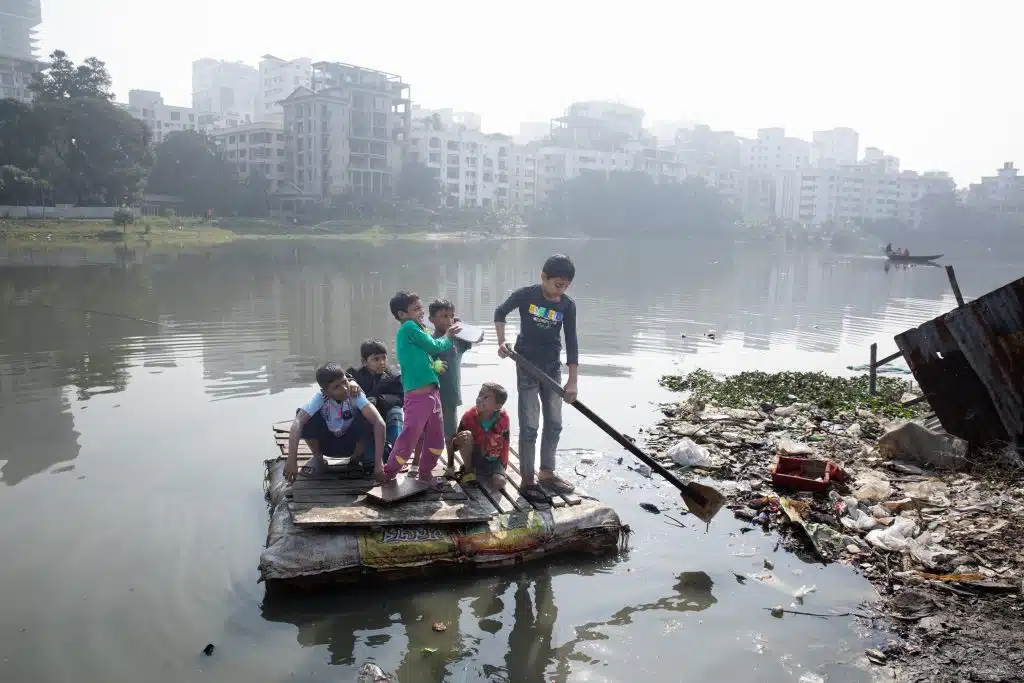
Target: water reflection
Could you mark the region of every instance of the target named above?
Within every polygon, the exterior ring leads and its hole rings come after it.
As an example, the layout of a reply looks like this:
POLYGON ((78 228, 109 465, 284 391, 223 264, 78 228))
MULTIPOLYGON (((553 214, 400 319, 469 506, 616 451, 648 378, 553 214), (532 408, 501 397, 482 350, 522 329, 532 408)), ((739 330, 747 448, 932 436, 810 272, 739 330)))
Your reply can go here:
POLYGON ((432 586, 431 592, 418 587, 395 587, 386 606, 361 591, 305 597, 288 594, 267 594, 261 609, 263 618, 298 626, 297 642, 304 647, 327 646, 330 664, 356 672, 367 659, 387 668, 388 654, 399 649, 404 653, 392 671, 402 683, 453 680, 483 680, 516 683, 566 682, 581 669, 602 665, 601 659, 588 653, 588 645, 609 640, 608 628, 632 625, 633 615, 645 612, 679 613, 704 611, 716 603, 713 579, 704 572, 682 572, 668 595, 653 602, 624 606, 605 620, 590 622, 572 628, 573 637, 556 642, 554 629, 560 617, 552 579, 569 571, 556 565, 516 574, 505 573, 468 584, 432 586), (448 626, 442 633, 432 629, 437 621, 448 626), (448 592, 455 588, 457 600, 448 592))
MULTIPOLYGON (((308 384, 308 370, 325 357, 358 363, 357 345, 368 336, 390 339, 395 328, 385 301, 396 289, 405 288, 453 299, 462 318, 484 324, 509 290, 536 281, 538 265, 553 245, 526 241, 500 243, 400 245, 384 248, 330 241, 315 244, 251 242, 195 253, 153 256, 134 251, 115 254, 109 262, 76 268, 47 265, 0 268, 0 288, 4 293, 3 321, 0 325, 0 354, 8 356, 53 349, 62 382, 75 386, 81 401, 94 392, 123 390, 133 351, 153 363, 162 349, 201 355, 207 387, 213 399, 247 396, 308 384), (79 312, 87 308, 167 323, 162 325, 79 312)), ((750 351, 767 351, 779 343, 814 353, 834 353, 844 344, 869 344, 883 328, 917 325, 933 313, 937 301, 951 300, 941 268, 879 274, 878 259, 848 258, 817 252, 772 253, 753 248, 733 250, 717 245, 683 252, 605 242, 557 244, 573 253, 581 267, 574 288, 580 309, 585 370, 594 375, 621 376, 627 370, 612 363, 587 360, 645 351, 674 352, 686 357, 734 340, 750 351)), ((1002 284, 999 274, 974 273, 973 294, 1002 284)), ((60 250, 50 260, 63 264, 69 260, 60 250)))

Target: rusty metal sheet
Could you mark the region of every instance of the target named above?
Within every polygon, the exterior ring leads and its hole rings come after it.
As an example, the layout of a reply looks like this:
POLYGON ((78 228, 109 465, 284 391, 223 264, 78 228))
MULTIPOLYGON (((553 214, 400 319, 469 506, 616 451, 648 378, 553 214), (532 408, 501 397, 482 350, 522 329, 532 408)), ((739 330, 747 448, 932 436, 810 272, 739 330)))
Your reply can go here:
POLYGON ((1024 434, 1024 277, 893 338, 945 430, 972 443, 983 444, 995 441, 1014 442, 1024 434))

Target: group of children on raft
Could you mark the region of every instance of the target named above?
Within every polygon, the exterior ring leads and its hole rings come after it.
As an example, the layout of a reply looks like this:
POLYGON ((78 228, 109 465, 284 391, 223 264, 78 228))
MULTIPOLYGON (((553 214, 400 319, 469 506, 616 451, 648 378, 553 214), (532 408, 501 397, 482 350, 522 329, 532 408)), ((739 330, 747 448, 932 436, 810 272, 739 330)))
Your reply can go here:
MULTIPOLYGON (((350 457, 356 465, 372 469, 379 482, 393 481, 399 472, 415 468, 418 480, 438 489, 445 480, 432 474, 441 455, 447 453, 446 474, 467 484, 480 483, 496 489, 504 486, 510 446, 510 419, 504 408, 509 393, 498 383, 484 382, 473 406, 455 421, 461 401, 461 357, 472 345, 456 336, 461 329, 452 301, 437 299, 425 311, 434 330, 432 335, 423 324, 424 306, 418 294, 399 290, 390 300, 390 310, 399 323, 394 345, 400 373, 389 368, 387 347, 375 338, 361 344, 362 366, 346 370, 332 361, 315 370, 320 391, 297 411, 290 429, 285 475, 292 482, 298 473, 297 454, 299 439, 305 440, 313 456, 303 470, 313 476, 326 470, 325 457, 350 457), (460 452, 464 466, 460 473, 454 472, 454 452, 460 452)), ((539 284, 517 289, 493 313, 499 357, 508 358, 511 348, 505 341, 505 322, 510 312, 519 311, 521 323, 514 351, 560 383, 562 338, 564 334, 568 378, 563 388, 566 401, 575 401, 577 390, 578 349, 575 302, 565 293, 575 276, 575 266, 567 256, 557 254, 544 261, 539 284)), ((546 492, 571 493, 574 487, 555 473, 555 456, 561 428, 562 396, 517 367, 521 494, 530 501, 546 502, 546 492), (540 473, 535 472, 535 451, 542 414, 540 473)))

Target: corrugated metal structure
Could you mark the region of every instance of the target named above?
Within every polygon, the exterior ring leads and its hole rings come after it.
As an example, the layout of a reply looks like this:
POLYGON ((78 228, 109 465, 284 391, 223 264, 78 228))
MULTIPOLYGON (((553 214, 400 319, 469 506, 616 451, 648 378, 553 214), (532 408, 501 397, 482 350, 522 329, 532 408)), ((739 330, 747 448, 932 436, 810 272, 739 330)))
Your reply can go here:
POLYGON ((945 430, 974 444, 982 445, 997 441, 1014 443, 1024 435, 1024 277, 893 338, 945 430))

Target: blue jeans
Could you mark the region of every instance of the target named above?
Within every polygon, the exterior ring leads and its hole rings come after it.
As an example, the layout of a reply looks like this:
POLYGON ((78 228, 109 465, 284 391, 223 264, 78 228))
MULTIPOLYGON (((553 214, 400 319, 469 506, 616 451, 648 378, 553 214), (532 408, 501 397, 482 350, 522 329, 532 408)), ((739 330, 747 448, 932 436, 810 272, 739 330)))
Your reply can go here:
MULTIPOLYGON (((535 464, 536 444, 541 415, 543 415, 543 430, 541 435, 540 464, 541 470, 555 470, 555 457, 562 426, 562 399, 557 393, 540 385, 538 381, 517 367, 517 372, 520 466, 522 477, 525 479, 535 474, 535 464)), ((561 384, 561 367, 558 361, 538 367, 556 382, 561 384)))
MULTIPOLYGON (((401 432, 404 423, 402 407, 395 407, 390 409, 384 417, 385 423, 385 448, 383 456, 383 460, 386 462, 391 449, 401 432)), ((375 443, 371 430, 370 437, 367 441, 367 449, 364 455, 364 465, 372 469, 374 465, 375 443)))

